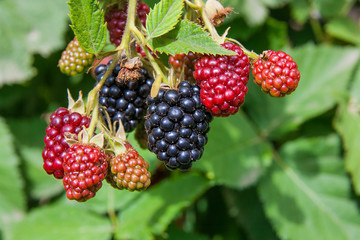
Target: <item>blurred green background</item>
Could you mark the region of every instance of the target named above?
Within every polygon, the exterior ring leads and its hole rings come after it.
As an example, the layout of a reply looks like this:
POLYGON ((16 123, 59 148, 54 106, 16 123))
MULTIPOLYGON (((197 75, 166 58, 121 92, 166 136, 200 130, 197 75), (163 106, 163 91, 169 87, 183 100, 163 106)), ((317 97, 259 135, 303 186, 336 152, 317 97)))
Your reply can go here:
MULTIPOLYGON (((0 0, 0 217, 0 239, 9 240, 63 240, 158 239, 223 240, 227 239, 252 240, 358 240, 360 235, 359 195, 360 191, 360 72, 359 65, 360 49, 360 2, 352 0, 222 0, 223 5, 233 7, 234 11, 218 30, 222 33, 230 26, 229 36, 238 40, 247 48, 260 54, 265 49, 284 50, 297 61, 301 75, 298 89, 291 95, 278 99, 267 96, 250 79, 244 105, 239 114, 226 118, 214 119, 202 159, 193 165, 192 171, 186 173, 166 171, 152 153, 141 149, 142 156, 150 162, 153 185, 143 194, 112 190, 106 183, 94 198, 83 204, 67 200, 61 182, 46 174, 42 167, 41 153, 43 149, 47 114, 62 106, 67 106, 66 88, 76 97, 80 89, 85 95, 93 87, 94 81, 89 74, 69 78, 61 74, 57 66, 61 52, 74 35, 69 27, 68 8, 65 0, 0 0)), ((157 1, 145 1, 151 6, 157 1)), ((130 140, 136 145, 131 134, 130 140)))

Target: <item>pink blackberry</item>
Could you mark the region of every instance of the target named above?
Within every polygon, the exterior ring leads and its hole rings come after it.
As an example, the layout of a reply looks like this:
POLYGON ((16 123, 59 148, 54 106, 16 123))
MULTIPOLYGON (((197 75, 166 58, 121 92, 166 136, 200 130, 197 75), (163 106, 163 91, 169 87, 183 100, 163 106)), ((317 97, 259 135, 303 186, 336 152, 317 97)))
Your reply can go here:
POLYGON ((68 199, 82 202, 94 197, 96 192, 101 188, 102 182, 107 175, 109 156, 104 153, 96 144, 73 144, 66 152, 63 163, 65 176, 64 174, 63 182, 66 193, 68 199))
POLYGON ((204 104, 206 108, 213 116, 224 117, 237 113, 240 107, 244 102, 245 96, 247 92, 247 86, 250 69, 249 60, 240 47, 232 43, 228 42, 221 45, 226 49, 231 50, 237 53, 237 55, 221 56, 218 55, 214 56, 205 56, 196 62, 195 67, 194 77, 201 89, 200 95, 202 103, 204 104))
MULTIPOLYGON (((122 10, 115 8, 114 8, 107 12, 105 16, 105 20, 107 23, 107 27, 109 31, 110 37, 110 42, 117 46, 120 45, 123 33, 126 25, 127 13, 127 4, 122 10)), ((143 26, 145 26, 146 22, 146 17, 149 12, 149 7, 146 3, 140 2, 138 2, 137 7, 137 15, 139 18, 143 26)))
POLYGON ((177 77, 180 77, 180 75, 184 67, 184 80, 190 81, 194 81, 193 75, 195 63, 201 56, 200 54, 196 54, 192 52, 187 53, 189 54, 182 53, 171 56, 170 56, 169 60, 169 64, 174 68, 175 72, 177 72, 177 77))
POLYGON ((76 135, 81 131, 83 126, 88 127, 90 122, 90 118, 83 116, 79 113, 75 112, 71 112, 65 108, 58 108, 50 117, 50 123, 46 129, 46 135, 44 139, 45 144, 45 148, 42 153, 43 160, 44 162, 43 167, 45 171, 49 174, 53 174, 56 179, 62 179, 64 175, 63 163, 63 159, 69 146, 65 140, 64 133, 72 133, 76 135))
POLYGON ((300 77, 300 72, 298 71, 298 67, 296 63, 291 56, 281 51, 274 52, 276 51, 269 50, 264 52, 261 58, 255 61, 252 72, 254 77, 254 81, 257 85, 261 87, 262 91, 274 97, 282 97, 291 93, 297 88, 300 77))

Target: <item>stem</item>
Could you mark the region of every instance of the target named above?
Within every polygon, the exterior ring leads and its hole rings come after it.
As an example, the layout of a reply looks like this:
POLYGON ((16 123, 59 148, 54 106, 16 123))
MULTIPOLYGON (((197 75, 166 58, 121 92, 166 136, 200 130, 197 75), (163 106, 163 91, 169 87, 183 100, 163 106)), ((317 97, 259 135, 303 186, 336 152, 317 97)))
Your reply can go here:
POLYGON ((129 47, 130 35, 131 31, 135 26, 136 8, 137 4, 137 0, 129 0, 128 5, 127 13, 127 17, 126 26, 122 37, 121 44, 116 48, 120 50, 124 49, 126 50, 126 54, 129 55, 129 47))
POLYGON ((310 18, 310 24, 313 31, 316 39, 318 43, 326 42, 325 41, 325 37, 320 24, 318 20, 318 19, 311 17, 310 18))
POLYGON ((114 192, 112 188, 110 188, 108 194, 108 213, 113 226, 113 232, 115 232, 117 228, 118 224, 118 223, 114 207, 114 192))
POLYGON ((195 4, 194 4, 191 2, 187 0, 185 0, 185 3, 190 7, 195 10, 200 10, 201 8, 201 6, 199 6, 195 4))
POLYGON ((92 135, 93 136, 95 129, 96 125, 97 125, 99 109, 99 105, 98 101, 95 101, 94 106, 95 104, 93 111, 92 110, 92 115, 89 127, 87 131, 88 131, 89 138, 91 139, 92 135))
POLYGON ((163 82, 168 83, 167 77, 165 75, 158 64, 154 58, 151 53, 146 46, 146 40, 141 32, 134 26, 131 29, 131 30, 136 41, 140 43, 143 48, 144 52, 145 52, 146 56, 151 64, 152 67, 156 74, 156 76, 161 76, 163 82))
POLYGON ((118 62, 121 58, 123 50, 125 49, 127 56, 129 53, 129 49, 130 33, 131 29, 135 26, 135 18, 136 12, 137 0, 129 0, 127 14, 128 14, 127 19, 126 26, 123 34, 121 44, 114 50, 117 52, 116 56, 112 59, 112 63, 110 65, 99 83, 90 91, 88 95, 87 108, 87 113, 89 113, 92 108, 93 105, 94 107, 94 103, 98 101, 98 93, 106 80, 112 73, 113 70, 118 62))
POLYGON ((210 33, 212 37, 218 44, 222 44, 224 41, 219 35, 213 24, 211 22, 205 10, 202 0, 195 0, 195 4, 197 5, 199 9, 197 10, 199 11, 203 21, 206 28, 210 33))
POLYGON ((250 51, 244 47, 241 43, 236 40, 231 38, 228 38, 226 39, 237 44, 248 57, 255 60, 258 59, 259 59, 260 56, 254 52, 252 51, 250 51))

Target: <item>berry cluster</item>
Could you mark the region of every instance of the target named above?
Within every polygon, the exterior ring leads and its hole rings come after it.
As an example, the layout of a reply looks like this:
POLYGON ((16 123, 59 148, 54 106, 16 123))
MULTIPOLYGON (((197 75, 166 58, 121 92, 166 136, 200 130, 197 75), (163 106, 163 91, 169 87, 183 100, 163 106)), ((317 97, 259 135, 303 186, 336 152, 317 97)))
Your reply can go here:
MULTIPOLYGON (((110 36, 110 42, 114 44, 116 46, 120 45, 123 33, 126 25, 127 15, 127 6, 123 6, 125 7, 121 10, 117 8, 114 8, 108 11, 105 16, 105 20, 107 23, 107 28, 109 32, 110 36)), ((146 23, 146 17, 149 12, 149 7, 146 3, 140 2, 139 2, 137 6, 137 15, 141 22, 144 27, 146 23)))
MULTIPOLYGON (((138 68, 137 70, 139 77, 138 79, 128 81, 119 77, 119 73, 122 69, 118 63, 114 69, 111 76, 106 79, 104 84, 100 91, 99 103, 107 112, 113 122, 121 120, 126 132, 129 132, 135 129, 139 122, 142 120, 146 110, 146 99, 150 92, 153 81, 148 72, 145 68, 138 68)), ((95 75, 98 83, 101 80, 108 67, 112 63, 109 61, 107 65, 103 64, 98 66, 95 70, 95 75)))
POLYGON ((120 189, 126 189, 130 191, 141 191, 146 189, 150 185, 151 181, 151 173, 148 171, 149 165, 138 153, 131 145, 124 153, 120 154, 115 157, 111 159, 110 163, 111 169, 109 176, 107 179, 112 185, 120 189))
POLYGON ((212 119, 211 114, 206 111, 200 100, 200 88, 195 84, 190 83, 186 81, 182 81, 178 86, 178 90, 172 89, 161 89, 156 97, 148 99, 148 116, 145 122, 145 126, 148 134, 148 146, 149 150, 157 154, 158 159, 165 162, 167 167, 171 169, 179 168, 185 170, 190 168, 193 162, 199 159, 202 155, 204 146, 207 142, 207 137, 206 135, 209 130, 209 124, 212 119))
POLYGON ((275 52, 270 50, 264 52, 262 57, 255 61, 252 73, 254 77, 254 81, 257 85, 261 87, 262 91, 269 94, 274 97, 282 97, 293 92, 297 88, 300 78, 300 74, 296 62, 294 62, 291 56, 282 51, 275 52))
POLYGON ((72 76, 76 75, 84 71, 86 67, 91 65, 95 57, 91 54, 86 52, 80 45, 76 38, 74 38, 67 46, 65 50, 63 51, 60 59, 58 65, 60 69, 60 71, 64 73, 65 74, 72 76))
POLYGON ((46 135, 44 140, 45 144, 45 148, 42 153, 42 155, 44 162, 43 167, 45 171, 49 174, 53 174, 55 178, 62 179, 64 175, 63 163, 63 159, 69 146, 64 136, 65 133, 70 133, 75 134, 74 138, 77 139, 77 134, 81 131, 83 127, 89 127, 90 119, 87 117, 82 115, 77 112, 71 112, 65 108, 58 108, 50 117, 50 123, 46 129, 46 135))
MULTIPOLYGON (((187 170, 202 156, 213 116, 218 117, 226 117, 236 114, 244 102, 248 90, 247 85, 251 68, 255 83, 266 93, 274 97, 282 97, 293 92, 297 88, 300 77, 297 65, 289 55, 281 51, 264 51, 261 56, 249 51, 240 44, 235 44, 236 40, 218 35, 215 27, 223 23, 224 18, 231 12, 232 8, 225 8, 216 0, 208 0, 204 6, 197 0, 191 7, 183 8, 185 12, 178 17, 195 20, 211 33, 204 43, 210 45, 198 49, 192 39, 171 45, 161 39, 172 34, 160 13, 166 5, 159 4, 150 16, 156 17, 158 31, 144 30, 149 9, 148 5, 140 1, 110 1, 105 1, 102 6, 106 9, 105 20, 112 44, 119 47, 107 52, 102 51, 103 47, 94 42, 97 58, 90 73, 96 80, 96 87, 89 93, 87 105, 80 99, 76 102, 69 96, 69 109, 59 108, 50 116, 50 123, 46 130, 43 168, 46 172, 63 181, 67 198, 78 201, 85 201, 93 197, 100 188, 104 179, 115 188, 141 192, 150 186, 149 164, 145 161, 126 139, 126 134, 136 129, 135 138, 143 148, 148 148, 169 169, 187 170), (209 48, 222 42, 223 52, 234 53, 231 55, 213 55, 209 48), (163 62, 165 60, 157 51, 162 53, 179 53, 169 57, 170 72, 163 62), (159 38, 159 44, 155 43, 152 38, 159 38), (148 50, 154 55, 155 60, 148 54, 148 50), (206 13, 201 15, 200 8, 206 13), (154 82, 152 73, 157 78, 154 82), (180 53, 182 49, 189 52, 180 53), (164 43, 168 48, 161 47, 164 43)), ((93 60, 94 56, 85 52, 80 45, 75 37, 63 53, 58 65, 63 73, 74 75, 83 71, 93 60)), ((179 23, 174 31, 184 29, 179 23)), ((82 45, 87 45, 85 40, 82 45)))
POLYGON ((94 144, 75 144, 70 147, 63 158, 64 160, 64 174, 63 183, 66 191, 67 199, 74 200, 81 202, 85 201, 95 196, 95 193, 102 187, 102 182, 106 176, 108 167, 108 156, 94 144))
POLYGON ((226 56, 205 56, 195 63, 195 68, 194 77, 201 88, 201 100, 207 109, 207 110, 211 112, 213 116, 220 116, 224 117, 238 113, 239 107, 243 104, 247 90, 247 86, 250 69, 249 60, 240 47, 232 43, 228 42, 221 45, 225 48, 233 51, 237 53, 236 55, 226 56))

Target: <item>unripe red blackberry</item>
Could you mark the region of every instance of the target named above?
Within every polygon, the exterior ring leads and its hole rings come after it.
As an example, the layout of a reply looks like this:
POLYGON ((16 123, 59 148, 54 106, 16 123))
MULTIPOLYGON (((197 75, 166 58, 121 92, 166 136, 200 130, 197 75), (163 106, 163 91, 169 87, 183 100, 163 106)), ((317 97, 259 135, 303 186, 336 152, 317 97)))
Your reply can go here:
POLYGON ((282 51, 274 51, 270 50, 264 52, 260 58, 253 64, 253 68, 252 72, 254 77, 254 81, 257 85, 261 87, 262 91, 274 97, 282 97, 291 93, 297 88, 300 77, 300 72, 298 71, 298 67, 296 63, 291 56, 282 51))
MULTIPOLYGON (((109 31, 110 37, 110 42, 114 44, 116 46, 120 45, 123 33, 126 25, 127 15, 127 4, 122 10, 115 8, 114 8, 107 12, 105 16, 105 20, 107 23, 107 27, 109 31)), ((143 26, 145 26, 146 22, 146 17, 149 12, 149 7, 146 3, 140 2, 138 2, 137 7, 137 15, 139 18, 143 26)))
POLYGON ((45 171, 49 174, 53 174, 55 178, 62 179, 64 175, 63 163, 63 159, 69 146, 65 140, 64 133, 71 133, 75 134, 75 139, 77 139, 77 134, 81 131, 83 126, 88 127, 90 122, 90 118, 83 116, 79 113, 75 112, 71 112, 65 108, 58 108, 50 117, 50 123, 46 129, 46 135, 44 139, 45 144, 45 148, 42 153, 43 160, 44 162, 43 167, 45 171))
POLYGON ((194 68, 196 62, 201 56, 200 54, 196 54, 192 52, 187 53, 189 54, 182 53, 170 56, 169 59, 169 63, 174 69, 177 74, 177 77, 180 77, 180 75, 184 67, 184 80, 189 81, 194 81, 193 73, 195 69, 195 66, 194 68))
MULTIPOLYGON (((99 94, 99 103, 106 110, 110 117, 112 122, 121 120, 126 132, 130 132, 135 129, 138 124, 144 117, 146 110, 146 99, 150 92, 153 81, 148 72, 145 68, 139 68, 136 70, 138 73, 138 79, 128 81, 120 77, 118 77, 119 73, 122 69, 119 63, 114 69, 112 74, 106 80, 99 94)), ((112 63, 109 61, 107 65, 99 65, 95 70, 95 75, 98 82, 101 80, 108 67, 112 63)))
POLYGON ((148 98, 148 114, 145 123, 145 127, 148 134, 148 149, 156 154, 158 159, 164 162, 169 169, 180 169, 185 170, 190 168, 193 162, 201 158, 207 139, 207 133, 210 128, 209 124, 212 119, 211 114, 206 111, 200 100, 200 88, 194 83, 190 83, 186 81, 181 81, 177 89, 166 89, 160 88, 158 95, 154 98, 148 98))
POLYGON ((240 107, 243 103, 248 89, 247 88, 248 78, 250 70, 249 60, 240 47, 232 43, 228 42, 221 45, 226 49, 231 50, 237 53, 237 55, 223 56, 215 55, 217 56, 205 56, 196 62, 195 67, 194 77, 201 88, 200 94, 202 103, 204 104, 206 108, 213 116, 224 117, 237 113, 240 107))
POLYGON ((138 153, 135 149, 130 146, 127 148, 126 152, 120 154, 116 156, 110 160, 111 174, 107 178, 108 182, 114 187, 121 189, 119 190, 126 189, 132 191, 142 191, 146 189, 150 185, 151 181, 151 173, 148 171, 149 165, 138 153))
POLYGON ((71 41, 70 41, 66 48, 62 53, 61 57, 58 64, 59 67, 61 72, 68 75, 73 76, 83 72, 85 68, 91 65, 94 59, 94 55, 86 52, 80 45, 76 38, 75 38, 71 41))
POLYGON ((96 192, 101 188, 103 181, 107 174, 109 156, 102 151, 97 145, 88 143, 86 144, 73 144, 66 152, 64 159, 64 174, 63 182, 66 193, 68 199, 83 202, 95 196, 96 192))

